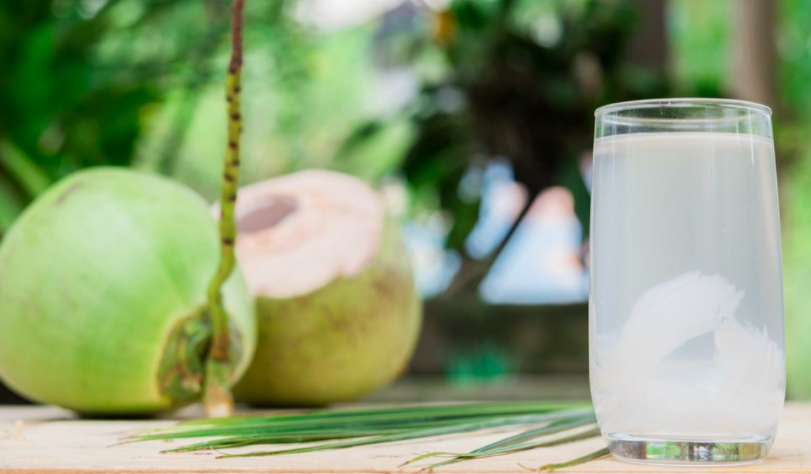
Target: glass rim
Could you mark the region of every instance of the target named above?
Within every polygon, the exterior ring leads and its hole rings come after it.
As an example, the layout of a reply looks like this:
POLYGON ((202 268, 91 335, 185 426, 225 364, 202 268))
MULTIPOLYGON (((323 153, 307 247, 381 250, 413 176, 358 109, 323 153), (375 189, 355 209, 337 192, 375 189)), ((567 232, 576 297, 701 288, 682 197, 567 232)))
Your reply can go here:
MULTIPOLYGON (((594 113, 595 118, 614 112, 643 109, 660 108, 678 108, 705 107, 709 106, 721 109, 731 109, 744 110, 758 112, 770 117, 773 114, 771 108, 765 105, 749 101, 734 99, 712 98, 661 98, 657 99, 648 99, 619 102, 605 105, 596 109, 594 113)), ((636 120, 645 120, 645 118, 637 117, 636 120)))

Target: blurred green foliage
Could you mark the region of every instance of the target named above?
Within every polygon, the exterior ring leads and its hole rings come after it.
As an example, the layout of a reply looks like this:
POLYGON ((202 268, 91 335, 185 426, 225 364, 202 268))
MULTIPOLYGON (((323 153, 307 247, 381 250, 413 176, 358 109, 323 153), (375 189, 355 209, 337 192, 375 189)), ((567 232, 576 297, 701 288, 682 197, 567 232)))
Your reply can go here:
POLYGON ((811 9, 806 2, 799 0, 784 0, 781 4, 778 52, 780 59, 778 90, 781 101, 776 132, 778 156, 781 164, 781 199, 783 223, 783 251, 787 330, 786 337, 789 397, 811 400, 811 378, 808 373, 811 368, 811 304, 811 294, 808 290, 811 286, 811 144, 808 139, 811 126, 811 9))
MULTIPOLYGON (((607 102, 670 94, 714 96, 725 95, 733 1, 670 0, 668 20, 672 65, 669 81, 624 58, 624 49, 640 20, 630 2, 589 0, 454 0, 446 11, 402 6, 381 20, 338 31, 320 31, 292 19, 294 0, 248 3, 245 84, 245 182, 313 166, 334 167, 380 185, 394 178, 405 184, 411 217, 440 212, 448 224, 447 246, 463 255, 468 279, 474 286, 493 258, 480 262, 466 255, 464 243, 479 216, 480 191, 475 177, 494 156, 509 160, 517 178, 532 195, 551 185, 565 185, 575 197, 576 209, 587 233, 588 196, 581 172, 581 157, 590 147, 594 107, 607 102), (380 84, 405 70, 411 76, 413 92, 391 90, 380 84), (390 105, 398 93, 407 99, 390 105)), ((227 0, 15 0, 0 3, 0 236, 29 201, 55 180, 79 168, 100 165, 133 166, 173 176, 211 199, 215 198, 224 141, 223 72, 227 58, 227 0)), ((778 42, 780 107, 776 116, 786 240, 787 302, 790 316, 811 310, 803 288, 811 284, 809 262, 811 161, 806 132, 811 122, 810 10, 803 0, 782 0, 778 42)))
MULTIPOLYGON (((258 20, 246 32, 247 57, 243 77, 243 88, 246 98, 243 103, 244 127, 242 160, 244 168, 244 182, 248 183, 305 168, 330 166, 334 154, 344 139, 369 113, 365 105, 365 91, 372 88, 373 73, 369 52, 373 34, 367 28, 323 34, 313 34, 291 24, 273 29, 258 20)), ((137 166, 168 174, 192 187, 209 199, 216 197, 221 171, 221 151, 225 145, 225 110, 223 106, 223 75, 217 73, 225 68, 226 57, 222 53, 216 57, 212 79, 190 90, 172 89, 156 114, 136 153, 137 166)), ((370 163, 364 162, 353 170, 358 171, 370 163)))
POLYGON ((203 44, 205 36, 224 31, 219 15, 212 18, 210 27, 203 24, 188 30, 173 20, 184 17, 177 11, 208 8, 221 9, 223 2, 172 2, 157 0, 30 0, 0 2, 0 105, 0 233, 7 228, 15 215, 49 183, 83 167, 102 165, 127 166, 132 164, 135 148, 154 107, 162 100, 174 67, 187 58, 186 44, 203 44))
MULTIPOLYGON (((398 173, 406 181, 415 209, 440 209, 452 220, 448 246, 459 250, 478 217, 479 195, 459 192, 462 179, 471 169, 480 169, 491 156, 510 158, 518 178, 532 194, 553 184, 567 185, 577 197, 578 213, 587 224, 588 197, 579 169, 579 154, 590 147, 592 111, 599 103, 654 94, 660 83, 635 80, 640 74, 622 61, 622 48, 634 24, 634 11, 624 2, 545 0, 455 1, 447 12, 415 11, 399 24, 394 14, 381 23, 332 32, 314 31, 291 19, 294 1, 249 4, 246 38, 248 53, 245 75, 245 153, 246 183, 304 167, 331 166, 360 176, 374 183, 398 173), (416 74, 418 95, 393 109, 375 105, 372 94, 387 71, 410 67, 416 74)), ((0 71, 0 167, 0 233, 43 186, 80 167, 100 165, 135 166, 170 175, 192 186, 210 199, 215 196, 224 137, 221 72, 226 59, 227 0, 34 0, 0 5, 0 59, 6 67, 0 71)))
POLYGON ((731 66, 730 51, 733 23, 729 20, 733 14, 731 1, 719 1, 671 0, 669 5, 668 20, 670 30, 673 81, 677 94, 682 96, 715 97, 725 96, 724 90, 731 66))
POLYGON ((502 247, 481 262, 466 254, 465 241, 479 219, 480 189, 470 189, 465 180, 476 170, 480 173, 495 156, 509 161, 517 180, 533 196, 553 185, 566 186, 575 198, 575 210, 587 234, 588 230, 589 195, 581 170, 582 160, 593 144, 593 110, 604 103, 661 95, 668 89, 662 77, 628 61, 623 53, 637 20, 634 9, 628 2, 580 1, 504 1, 467 0, 452 2, 448 11, 426 12, 394 27, 381 46, 391 66, 417 64, 419 91, 416 97, 395 114, 366 123, 351 136, 336 157, 335 167, 356 159, 357 149, 406 125, 412 130, 399 170, 411 193, 414 208, 441 210, 449 222, 448 247, 461 255, 464 262, 451 291, 475 290, 502 247))
POLYGON ((51 181, 75 169, 93 164, 108 164, 127 165, 140 130, 140 116, 145 105, 156 100, 156 93, 149 75, 121 74, 112 67, 102 67, 91 59, 93 48, 112 28, 112 12, 115 2, 108 3, 95 12, 68 8, 65 2, 35 1, 0 2, 0 145, 0 232, 7 227, 16 214, 51 181))
MULTIPOLYGON (((808 132, 811 127, 811 9, 804 0, 782 0, 779 4, 776 44, 778 63, 776 93, 779 102, 774 116, 783 230, 783 256, 787 330, 786 339, 789 396, 796 399, 811 399, 811 378, 807 375, 811 362, 811 294, 808 290, 811 286, 811 174, 811 145, 808 132)), ((670 0, 674 27, 673 48, 676 57, 674 74, 680 89, 702 91, 723 95, 729 65, 725 62, 730 55, 732 25, 728 19, 732 14, 733 0, 706 2, 691 0, 670 0)))
MULTIPOLYGON (((185 174, 187 183, 212 196, 216 186, 205 179, 219 172, 198 174, 181 166, 185 144, 201 135, 203 148, 194 151, 204 164, 219 163, 221 143, 204 142, 211 129, 224 131, 221 100, 227 45, 229 0, 25 0, 0 3, 0 191, 0 236, 28 202, 50 183, 78 169, 97 165, 138 166, 171 175, 185 174), (213 104, 218 113, 203 116, 210 111, 213 104)), ((255 81, 269 82, 284 106, 274 103, 274 123, 288 135, 306 143, 305 132, 298 124, 308 112, 295 97, 310 92, 302 76, 312 58, 309 41, 294 23, 286 20, 285 6, 292 2, 251 2, 247 13, 250 62, 255 81)))

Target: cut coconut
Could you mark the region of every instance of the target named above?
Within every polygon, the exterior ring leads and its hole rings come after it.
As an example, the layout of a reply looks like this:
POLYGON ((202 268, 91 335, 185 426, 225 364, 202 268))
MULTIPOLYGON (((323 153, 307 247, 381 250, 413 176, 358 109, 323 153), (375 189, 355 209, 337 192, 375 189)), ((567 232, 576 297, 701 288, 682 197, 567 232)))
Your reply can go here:
POLYGON ((250 289, 257 299, 259 338, 257 355, 247 373, 235 390, 237 399, 259 405, 311 406, 356 399, 388 383, 403 370, 413 351, 421 322, 421 307, 416 292, 409 262, 396 222, 387 215, 380 199, 373 189, 358 179, 340 173, 313 170, 301 172, 248 186, 240 190, 236 210, 238 233, 236 253, 250 289))
POLYGON ((251 185, 240 189, 236 212, 237 225, 239 232, 236 251, 239 260, 244 264, 243 270, 253 294, 276 298, 288 298, 306 294, 329 283, 339 277, 352 277, 367 267, 377 252, 385 215, 383 205, 370 187, 357 179, 338 173, 319 170, 310 170, 251 185))

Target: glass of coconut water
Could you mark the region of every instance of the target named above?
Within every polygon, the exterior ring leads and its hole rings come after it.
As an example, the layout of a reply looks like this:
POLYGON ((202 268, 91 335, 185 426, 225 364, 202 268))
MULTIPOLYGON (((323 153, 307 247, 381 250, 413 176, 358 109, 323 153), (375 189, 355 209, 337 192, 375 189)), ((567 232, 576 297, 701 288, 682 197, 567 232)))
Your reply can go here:
POLYGON ((670 99, 620 103, 597 109, 592 178, 590 328, 590 379, 593 402, 603 436, 614 456, 628 461, 695 464, 750 463, 765 457, 773 442, 785 395, 784 337, 780 234, 774 151, 769 108, 758 104, 734 100, 670 99))

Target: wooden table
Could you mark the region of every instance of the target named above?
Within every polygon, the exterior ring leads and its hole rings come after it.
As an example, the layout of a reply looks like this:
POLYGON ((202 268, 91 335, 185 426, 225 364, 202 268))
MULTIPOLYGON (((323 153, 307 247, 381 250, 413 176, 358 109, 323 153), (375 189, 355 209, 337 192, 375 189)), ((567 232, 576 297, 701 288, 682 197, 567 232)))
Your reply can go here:
MULTIPOLYGON (((416 455, 437 450, 455 452, 468 451, 504 436, 504 432, 472 435, 457 435, 427 440, 268 458, 215 459, 215 453, 160 454, 160 450, 179 445, 178 441, 156 442, 111 446, 124 436, 138 430, 170 425, 169 420, 150 420, 100 421, 75 419, 70 413, 53 407, 0 407, 0 473, 258 473, 377 473, 414 472, 419 469, 397 469, 399 464, 416 455)), ((711 468, 712 473, 811 473, 811 405, 788 404, 774 448, 765 462, 750 466, 711 468)), ((535 467, 548 463, 568 460, 601 447, 601 440, 595 439, 558 447, 534 450, 507 456, 472 461, 437 470, 448 473, 528 473, 522 466, 535 467)), ((615 473, 632 472, 708 472, 707 468, 695 470, 669 467, 656 468, 622 463, 612 459, 605 459, 559 472, 615 473)))

